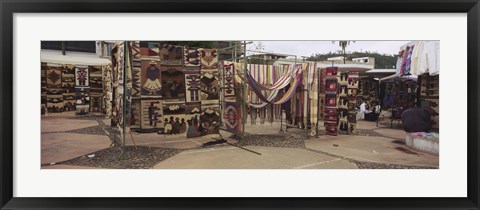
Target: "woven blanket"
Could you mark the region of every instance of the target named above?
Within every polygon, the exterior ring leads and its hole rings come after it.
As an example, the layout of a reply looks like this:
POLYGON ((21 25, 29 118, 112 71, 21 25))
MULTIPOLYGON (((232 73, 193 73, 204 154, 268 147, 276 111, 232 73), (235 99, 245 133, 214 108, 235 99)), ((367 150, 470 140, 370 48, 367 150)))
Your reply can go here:
POLYGON ((183 50, 184 50, 182 46, 166 45, 162 45, 160 48, 159 54, 161 61, 161 65, 183 65, 184 63, 184 54, 183 50))
POLYGON ((224 104, 223 113, 224 125, 226 129, 232 132, 241 132, 242 130, 242 118, 241 120, 242 112, 241 103, 233 102, 225 102, 224 104))
POLYGON ((185 80, 184 67, 180 66, 160 66, 162 79, 161 88, 162 95, 164 100, 168 100, 185 101, 185 95, 186 91, 185 80))
POLYGON ((204 69, 218 69, 218 55, 216 50, 214 49, 208 49, 200 48, 198 49, 197 49, 200 55, 200 60, 201 68, 204 69))
POLYGON ((53 64, 47 64, 46 71, 46 87, 49 88, 61 88, 62 86, 62 71, 63 67, 61 65, 53 64))

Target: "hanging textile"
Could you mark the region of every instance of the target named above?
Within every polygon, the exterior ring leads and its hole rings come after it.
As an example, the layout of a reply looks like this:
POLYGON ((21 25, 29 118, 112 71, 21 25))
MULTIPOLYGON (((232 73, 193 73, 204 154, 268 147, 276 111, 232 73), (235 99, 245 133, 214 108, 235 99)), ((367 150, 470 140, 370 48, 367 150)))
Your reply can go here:
POLYGON ((311 132, 311 136, 316 136, 317 134, 318 113, 318 104, 319 100, 318 96, 319 80, 318 82, 319 77, 318 76, 319 72, 317 70, 316 63, 310 67, 314 68, 313 69, 313 73, 310 75, 312 78, 309 95, 310 103, 310 112, 311 132))
POLYGON ((325 90, 325 122, 324 124, 326 128, 326 134, 336 136, 337 134, 337 122, 338 118, 337 111, 337 90, 338 82, 337 75, 338 67, 329 67, 325 69, 325 85, 326 83, 325 90))

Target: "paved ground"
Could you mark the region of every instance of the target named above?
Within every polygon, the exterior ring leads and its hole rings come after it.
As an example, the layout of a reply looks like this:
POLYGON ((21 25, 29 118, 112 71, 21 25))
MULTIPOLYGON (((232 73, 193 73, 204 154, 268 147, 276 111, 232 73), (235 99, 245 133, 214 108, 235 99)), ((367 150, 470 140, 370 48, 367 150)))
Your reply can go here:
MULTIPOLYGON (((159 148, 152 153, 157 154, 156 158, 162 161, 146 167, 161 168, 204 168, 275 169, 283 168, 304 169, 320 169, 385 168, 437 168, 439 164, 438 156, 410 149, 404 145, 404 130, 378 127, 375 122, 360 121, 356 124, 360 135, 347 135, 310 137, 308 131, 292 128, 284 134, 279 134, 280 122, 261 124, 257 122, 256 126, 247 123, 245 131, 250 134, 246 140, 239 142, 225 132, 220 132, 229 143, 242 146, 245 150, 228 144, 216 145, 205 149, 201 144, 217 139, 220 135, 212 135, 196 138, 187 139, 182 135, 165 136, 154 133, 138 133, 126 134, 126 144, 133 146, 132 136, 135 141, 136 145, 151 148, 159 148), (178 150, 172 156, 158 157, 163 148, 178 150)), ((82 159, 89 160, 84 156, 101 150, 110 149, 114 131, 109 125, 111 121, 100 116, 75 117, 73 112, 42 116, 42 136, 41 140, 42 156, 41 162, 43 169, 57 169, 61 168, 70 169, 85 169, 96 168, 86 164, 82 165, 82 159), (73 163, 81 165, 65 165, 64 163, 73 163), (50 165, 53 161, 59 165, 50 165)), ((153 158, 146 157, 151 162, 153 158)), ((137 157, 136 161, 143 161, 137 157)), ((325 129, 320 125, 320 130, 325 129)))

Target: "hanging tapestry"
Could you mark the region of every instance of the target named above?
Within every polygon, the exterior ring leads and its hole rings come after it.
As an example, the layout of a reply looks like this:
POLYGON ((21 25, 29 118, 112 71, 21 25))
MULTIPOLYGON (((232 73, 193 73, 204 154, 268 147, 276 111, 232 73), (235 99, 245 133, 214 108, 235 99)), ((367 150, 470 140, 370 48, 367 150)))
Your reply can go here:
POLYGON ((200 76, 199 71, 198 73, 190 74, 185 74, 185 81, 186 97, 186 101, 187 103, 192 102, 199 102, 200 100, 200 76))
POLYGON ((89 86, 89 67, 87 66, 75 66, 75 86, 89 86))
POLYGON ((217 100, 219 99, 218 90, 219 89, 218 72, 216 71, 204 71, 202 70, 200 74, 201 74, 200 84, 201 98, 202 101, 207 100, 217 100))
POLYGON ((132 93, 131 97, 134 99, 139 99, 141 96, 141 77, 141 70, 142 72, 141 60, 138 58, 134 58, 132 61, 132 93))
POLYGON ((340 132, 341 133, 347 133, 349 130, 348 125, 348 121, 344 120, 340 120, 339 122, 338 129, 340 132))
POLYGON ((56 89, 48 88, 46 94, 47 99, 46 104, 47 108, 47 112, 52 113, 64 112, 63 93, 63 89, 56 89))
POLYGON ((61 65, 53 64, 48 64, 46 68, 46 87, 49 88, 61 88, 62 86, 62 71, 63 67, 61 65))
POLYGON ((187 121, 185 120, 191 119, 191 115, 187 115, 185 114, 186 110, 185 104, 182 102, 165 102, 164 100, 163 105, 163 112, 164 116, 163 118, 165 126, 164 131, 165 134, 182 134, 186 133, 187 129, 187 121))
MULTIPOLYGON (((91 92, 90 97, 90 111, 93 112, 101 112, 102 110, 102 101, 103 97, 102 94, 96 93, 91 92)), ((91 90, 92 92, 92 89, 91 90)))
MULTIPOLYGON (((162 90, 161 75, 162 75, 160 71, 159 64, 160 62, 152 60, 142 60, 141 63, 141 97, 144 98, 153 97, 157 98, 162 96, 162 90)), ((134 80, 135 82, 135 77, 139 74, 134 74, 134 80)))
POLYGON ((356 115, 357 113, 356 108, 359 91, 359 86, 360 82, 359 77, 359 72, 357 71, 351 71, 349 72, 348 73, 348 109, 349 113, 348 120, 348 128, 349 126, 348 132, 352 133, 356 133, 356 115))
POLYGON ((187 124, 188 126, 186 134, 187 138, 198 137, 202 135, 202 133, 199 116, 201 116, 196 114, 187 119, 187 124))
POLYGON ((351 112, 353 111, 349 111, 348 116, 348 122, 351 124, 355 124, 357 122, 356 119, 357 112, 355 111, 351 112))
POLYGON ((90 66, 90 73, 89 80, 90 78, 89 85, 91 89, 91 92, 103 93, 103 84, 102 71, 102 67, 98 66, 90 66))
POLYGON ((123 86, 124 82, 125 82, 123 77, 124 77, 125 57, 125 42, 119 42, 117 48, 115 57, 116 63, 114 71, 115 81, 117 81, 120 86, 123 86))
POLYGON ((140 48, 140 55, 143 57, 153 57, 158 58, 159 54, 159 44, 154 42, 142 41, 139 42, 140 48))
POLYGON ((353 75, 351 75, 348 79, 348 88, 354 88, 358 89, 359 80, 358 75, 357 73, 357 77, 353 77, 353 75))
POLYGON ((324 123, 326 130, 326 135, 332 135, 337 136, 338 128, 337 124, 338 120, 337 105, 337 89, 338 84, 337 71, 337 67, 329 67, 325 69, 325 94, 326 92, 325 99, 325 123, 324 123))
POLYGON ((138 41, 129 41, 131 53, 130 54, 133 60, 134 59, 139 59, 141 57, 140 42, 138 41))
POLYGON ((185 47, 184 52, 184 62, 185 66, 200 66, 200 59, 199 52, 197 49, 193 49, 191 48, 185 47))
POLYGON ((47 81, 45 80, 47 80, 46 75, 47 64, 45 63, 41 63, 41 91, 42 93, 46 92, 47 85, 47 81))
POLYGON ((185 94, 186 90, 185 81, 184 67, 180 66, 160 66, 162 82, 161 84, 162 88, 161 90, 164 101, 165 100, 185 101, 185 94))
MULTIPOLYGON (((163 104, 162 100, 148 100, 144 99, 140 101, 141 117, 141 128, 147 130, 158 130, 163 129, 165 124, 164 123, 163 118, 164 120, 163 109, 163 104)), ((135 117, 135 112, 139 111, 135 111, 131 116, 130 121, 131 124, 138 124, 140 123, 136 121, 140 118, 135 117)), ((138 100, 135 100, 135 109, 139 108, 138 107, 138 100)), ((132 107, 133 109, 134 105, 132 102, 132 107)))
POLYGON ((200 56, 200 61, 202 70, 203 69, 218 69, 218 58, 217 51, 214 49, 208 49, 200 48, 198 49, 200 56))
POLYGON ((241 113, 241 103, 233 102, 225 102, 224 105, 224 111, 223 115, 224 123, 225 128, 229 131, 236 132, 241 132, 242 128, 241 113))
POLYGON ((185 114, 190 115, 200 114, 201 112, 201 103, 200 101, 198 102, 190 102, 186 103, 185 114))
POLYGON ((182 46, 166 45, 162 45, 160 49, 159 54, 161 61, 161 65, 183 65, 184 57, 183 48, 182 46))
POLYGON ((348 97, 339 97, 338 106, 339 109, 348 109, 348 105, 349 101, 348 97))
POLYGON ((76 109, 76 106, 75 101, 76 103, 75 97, 76 93, 74 92, 72 93, 63 93, 63 102, 64 108, 63 106, 64 111, 72 111, 76 109))
POLYGON ((104 84, 105 104, 105 109, 106 117, 109 118, 111 117, 112 111, 112 99, 113 95, 112 88, 112 72, 111 65, 107 65, 104 70, 104 74, 103 78, 104 84))
POLYGON ((233 63, 228 65, 223 65, 224 83, 224 96, 226 97, 230 97, 235 96, 235 72, 234 65, 233 63))
POLYGON ((343 96, 347 96, 347 85, 340 85, 339 89, 339 93, 338 95, 342 97, 343 96))
POLYGON ((62 74, 62 88, 63 88, 65 93, 75 93, 75 73, 74 66, 72 65, 63 65, 62 74))
POLYGON ((202 103, 202 113, 200 119, 201 124, 199 129, 202 133, 202 135, 213 134, 217 134, 221 125, 220 109, 219 109, 218 105, 218 101, 215 102, 211 104, 206 104, 202 103))
POLYGON ((90 88, 88 87, 75 87, 76 93, 75 95, 76 113, 81 114, 85 114, 89 112, 90 102, 90 88))
POLYGON ((201 107, 201 102, 189 102, 191 103, 186 103, 186 111, 185 113, 187 117, 186 118, 188 127, 187 130, 187 138, 196 137, 201 136, 201 132, 199 129, 200 125, 201 107))
MULTIPOLYGON (((137 129, 141 128, 141 120, 142 112, 141 114, 142 109, 141 108, 141 104, 140 100, 136 99, 132 99, 131 104, 131 113, 129 118, 128 120, 127 118, 129 127, 133 129, 137 129)), ((161 121, 161 118, 160 119, 161 121)))
POLYGON ((341 73, 340 76, 339 80, 339 84, 346 84, 348 83, 347 78, 348 80, 348 73, 341 73))

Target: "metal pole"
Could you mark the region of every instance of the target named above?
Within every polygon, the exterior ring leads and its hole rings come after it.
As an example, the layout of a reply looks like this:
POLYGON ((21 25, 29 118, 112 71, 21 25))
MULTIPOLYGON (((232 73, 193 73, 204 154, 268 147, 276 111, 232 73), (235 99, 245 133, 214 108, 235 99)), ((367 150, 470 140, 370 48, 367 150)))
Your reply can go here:
MULTIPOLYGON (((243 95, 242 100, 242 111, 243 115, 242 120, 242 136, 244 135, 245 129, 246 120, 248 115, 247 113, 246 106, 246 96, 247 98, 246 89, 246 85, 245 80, 242 80, 243 89, 242 91, 243 95)), ((245 40, 244 43, 243 49, 244 61, 244 78, 247 78, 247 63, 246 46, 247 44, 245 40)))
POLYGON ((129 63, 127 63, 127 56, 129 56, 128 49, 128 47, 129 41, 125 41, 124 44, 124 60, 123 79, 123 107, 122 113, 123 111, 123 116, 122 135, 122 147, 125 147, 125 143, 126 127, 126 85, 127 85, 126 80, 127 79, 126 74, 127 71, 126 70, 129 63))

